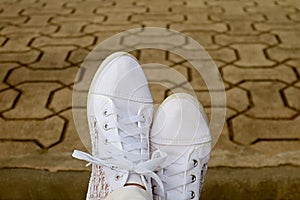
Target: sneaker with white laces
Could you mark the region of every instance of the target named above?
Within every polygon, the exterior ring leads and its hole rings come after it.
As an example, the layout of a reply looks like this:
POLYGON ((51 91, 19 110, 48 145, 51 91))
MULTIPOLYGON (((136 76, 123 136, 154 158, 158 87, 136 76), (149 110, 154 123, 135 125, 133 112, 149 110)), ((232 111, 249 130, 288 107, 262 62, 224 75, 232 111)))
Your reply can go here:
POLYGON ((164 194, 158 190, 157 184, 153 181, 153 199, 160 200, 165 198, 170 200, 199 199, 206 171, 211 149, 211 138, 206 116, 204 110, 197 100, 193 96, 186 94, 180 93, 169 96, 161 105, 156 113, 150 135, 151 151, 159 150, 167 154, 167 158, 157 173, 163 183, 165 190, 165 194, 164 194))
POLYGON ((148 85, 147 80, 140 66, 135 58, 129 54, 124 52, 118 52, 111 55, 104 60, 98 69, 91 83, 88 95, 87 108, 87 113, 92 144, 92 155, 76 150, 73 153, 73 157, 86 161, 92 164, 92 172, 88 188, 87 199, 104 199, 113 191, 123 187, 135 185, 143 188, 151 194, 151 177, 158 181, 160 181, 154 171, 162 160, 162 158, 149 159, 149 132, 152 121, 153 107, 153 102, 148 85))

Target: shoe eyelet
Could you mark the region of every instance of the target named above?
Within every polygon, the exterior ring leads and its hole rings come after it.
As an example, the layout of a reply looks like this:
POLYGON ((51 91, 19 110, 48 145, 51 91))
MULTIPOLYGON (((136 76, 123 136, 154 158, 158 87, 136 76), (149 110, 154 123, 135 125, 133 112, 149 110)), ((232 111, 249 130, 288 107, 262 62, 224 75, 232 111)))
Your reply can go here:
POLYGON ((117 169, 117 166, 113 165, 112 166, 111 164, 110 169, 113 170, 117 169))
POLYGON ((198 161, 194 159, 193 160, 193 164, 195 168, 198 164, 198 161))
POLYGON ((193 191, 191 191, 191 199, 194 199, 195 197, 195 192, 193 191))
POLYGON ((106 139, 102 142, 106 145, 110 144, 109 143, 108 139, 106 139))
POLYGON ((122 176, 118 174, 117 173, 114 177, 114 178, 116 181, 120 181, 122 178, 122 176))
POLYGON ((103 115, 107 117, 109 115, 107 110, 106 109, 103 113, 103 115))
POLYGON ((106 123, 105 122, 103 126, 104 130, 108 131, 106 130, 109 130, 108 124, 106 123))
POLYGON ((143 120, 140 122, 145 123, 146 121, 146 119, 144 115, 141 115, 143 120))
POLYGON ((195 175, 191 175, 192 184, 193 183, 196 181, 196 176, 195 175))

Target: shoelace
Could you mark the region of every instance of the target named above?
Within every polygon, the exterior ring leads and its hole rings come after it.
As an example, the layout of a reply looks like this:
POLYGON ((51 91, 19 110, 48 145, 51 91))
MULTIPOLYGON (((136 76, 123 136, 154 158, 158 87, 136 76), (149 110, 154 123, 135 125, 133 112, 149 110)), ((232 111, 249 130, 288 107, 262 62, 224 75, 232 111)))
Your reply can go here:
POLYGON ((181 158, 164 169, 164 173, 160 173, 160 177, 165 186, 165 193, 161 193, 160 191, 155 191, 156 195, 158 195, 164 198, 166 193, 170 190, 175 190, 179 191, 175 193, 170 192, 169 194, 168 192, 168 199, 192 199, 196 196, 194 191, 189 191, 185 193, 183 193, 183 189, 186 185, 194 183, 196 180, 196 176, 194 175, 189 175, 185 180, 182 178, 187 172, 188 171, 192 169, 198 165, 198 161, 196 160, 192 160, 187 166, 181 163, 184 163, 186 158, 181 158))
POLYGON ((101 153, 93 156, 87 153, 81 151, 75 150, 72 155, 75 158, 86 161, 90 164, 91 163, 108 167, 114 170, 122 172, 131 172, 150 177, 154 179, 158 184, 161 189, 162 196, 165 196, 164 187, 162 181, 157 174, 153 172, 157 170, 161 163, 164 162, 167 156, 164 152, 157 150, 153 153, 151 159, 148 158, 148 154, 137 153, 133 153, 134 151, 143 149, 144 144, 137 138, 140 137, 141 131, 139 127, 137 129, 137 122, 144 122, 144 117, 140 115, 133 115, 126 117, 121 118, 119 114, 109 113, 108 111, 104 111, 105 115, 116 115, 119 120, 112 120, 108 122, 103 125, 106 130, 112 129, 116 128, 119 129, 119 136, 114 138, 113 136, 108 139, 104 139, 105 145, 101 147, 101 153), (117 148, 112 144, 120 142, 125 145, 130 144, 126 146, 126 151, 117 148), (137 141, 134 143, 133 141, 137 141))

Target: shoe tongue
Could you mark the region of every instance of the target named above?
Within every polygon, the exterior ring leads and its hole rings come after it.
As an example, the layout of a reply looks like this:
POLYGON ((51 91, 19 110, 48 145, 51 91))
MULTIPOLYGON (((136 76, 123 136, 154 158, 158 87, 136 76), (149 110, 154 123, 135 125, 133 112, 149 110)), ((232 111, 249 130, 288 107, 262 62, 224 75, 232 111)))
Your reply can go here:
MULTIPOLYGON (((137 115, 138 112, 140 108, 143 104, 138 102, 134 102, 127 100, 114 97, 112 99, 118 111, 121 111, 117 114, 119 114, 121 118, 126 118, 132 115, 137 115)), ((135 144, 141 141, 134 137, 127 137, 126 138, 127 134, 121 130, 119 130, 119 136, 126 140, 122 143, 123 150, 129 152, 127 151, 131 148, 131 144, 135 144)), ((132 150, 134 151, 130 151, 130 153, 142 153, 138 150, 132 150)), ((131 127, 135 126, 134 125, 133 123, 132 125, 128 125, 131 127)))
POLYGON ((125 99, 123 99, 115 97, 110 98, 112 99, 117 109, 118 110, 122 112, 118 113, 122 116, 120 117, 127 117, 131 115, 137 115, 138 112, 140 108, 143 104, 143 103, 136 102, 125 99))
MULTIPOLYGON (((128 117, 132 115, 137 115, 144 104, 145 103, 141 103, 113 97, 112 99, 116 107, 120 111, 120 117, 124 118, 128 117)), ((134 183, 145 186, 147 190, 151 190, 148 188, 150 188, 147 184, 142 181, 141 175, 133 173, 130 173, 126 182, 129 183, 134 183)), ((128 148, 129 150, 131 146, 131 144, 135 144, 141 142, 138 138, 132 137, 126 137, 126 142, 122 143, 123 150, 128 152, 128 148)), ((124 137, 128 135, 121 130, 119 130, 119 135, 124 138, 124 137)), ((141 150, 136 149, 138 150, 133 150, 129 152, 132 153, 138 154, 142 153, 141 150)))

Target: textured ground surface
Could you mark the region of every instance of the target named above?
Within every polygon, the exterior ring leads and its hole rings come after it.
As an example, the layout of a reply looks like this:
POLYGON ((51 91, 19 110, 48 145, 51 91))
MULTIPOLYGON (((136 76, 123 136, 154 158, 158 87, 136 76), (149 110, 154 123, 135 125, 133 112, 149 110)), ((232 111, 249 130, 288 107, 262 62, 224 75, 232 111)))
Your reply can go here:
MULTIPOLYGON (((70 155, 74 148, 85 150, 76 133, 72 116, 72 86, 77 72, 83 60, 94 47, 105 39, 124 30, 149 26, 169 28, 182 32, 192 37, 204 47, 215 61, 221 73, 226 87, 227 103, 227 117, 226 124, 217 145, 212 152, 211 167, 245 167, 249 168, 274 167, 282 165, 300 166, 300 28, 300 0, 252 0, 248 1, 226 0, 222 1, 212 0, 208 1, 188 0, 118 0, 114 1, 46 0, 0 0, 0 168, 22 168, 55 170, 85 170, 84 163, 72 159, 70 155)), ((140 50, 133 52, 142 63, 154 62, 166 64, 178 71, 190 82, 200 100, 209 113, 210 107, 209 95, 199 75, 185 59, 168 52, 155 50, 140 50)), ((158 103, 170 94, 170 90, 159 85, 151 85, 154 100, 158 103)), ((184 84, 174 81, 166 73, 161 81, 169 81, 173 88, 185 89, 184 84)), ((135 43, 129 37, 115 45, 130 45, 134 47, 135 43)), ((174 38, 174 44, 181 46, 179 39, 174 38)))

